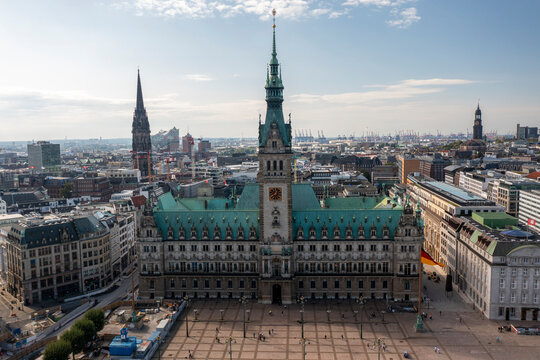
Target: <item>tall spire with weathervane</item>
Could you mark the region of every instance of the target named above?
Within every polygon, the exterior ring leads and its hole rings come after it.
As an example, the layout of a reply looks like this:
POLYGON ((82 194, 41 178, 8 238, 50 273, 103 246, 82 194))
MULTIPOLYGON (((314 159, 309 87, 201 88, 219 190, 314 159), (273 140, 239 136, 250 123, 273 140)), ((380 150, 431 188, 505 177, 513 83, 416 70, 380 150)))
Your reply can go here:
POLYGON ((271 59, 269 65, 269 72, 267 68, 267 77, 265 86, 266 92, 267 111, 265 121, 259 128, 259 147, 265 147, 271 127, 276 126, 279 131, 281 140, 284 146, 291 147, 291 131, 290 124, 285 124, 282 108, 283 98, 283 89, 284 89, 280 72, 280 65, 277 58, 276 41, 276 30, 275 19, 276 11, 273 9, 273 38, 271 59))
POLYGON ((137 84, 136 106, 134 112, 132 126, 132 149, 133 169, 139 169, 142 177, 148 176, 148 172, 149 166, 148 162, 150 157, 150 169, 151 167, 151 147, 150 128, 147 114, 144 106, 140 76, 140 73, 138 69, 137 84))

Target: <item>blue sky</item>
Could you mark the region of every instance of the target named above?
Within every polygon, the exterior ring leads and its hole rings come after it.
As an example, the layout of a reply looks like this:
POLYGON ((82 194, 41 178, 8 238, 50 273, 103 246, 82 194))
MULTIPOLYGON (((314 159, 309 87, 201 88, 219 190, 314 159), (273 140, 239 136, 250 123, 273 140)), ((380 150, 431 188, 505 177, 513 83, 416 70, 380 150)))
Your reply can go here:
POLYGON ((365 132, 394 133, 400 130, 446 133, 471 130, 474 110, 479 98, 484 117, 484 130, 505 134, 513 132, 516 124, 540 125, 540 40, 540 2, 523 0, 514 2, 493 0, 345 0, 327 1, 305 0, 206 0, 0 1, 0 112, 2 116, 0 140, 21 140, 61 138, 130 137, 137 67, 141 70, 144 97, 152 132, 177 126, 183 135, 188 129, 196 137, 256 137, 258 114, 265 111, 264 82, 271 49, 271 8, 277 8, 277 45, 285 86, 284 113, 292 113, 293 129, 323 130, 327 136, 365 132))

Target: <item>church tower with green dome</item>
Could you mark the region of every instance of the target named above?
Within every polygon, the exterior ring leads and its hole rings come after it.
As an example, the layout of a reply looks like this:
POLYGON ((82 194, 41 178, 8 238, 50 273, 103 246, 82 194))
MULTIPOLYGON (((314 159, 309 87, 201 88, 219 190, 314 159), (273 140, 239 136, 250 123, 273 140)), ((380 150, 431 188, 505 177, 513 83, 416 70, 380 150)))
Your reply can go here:
POLYGON ((275 10, 274 12, 272 55, 268 68, 265 88, 266 92, 267 111, 264 123, 259 123, 259 169, 258 176, 260 205, 259 210, 261 248, 265 250, 261 257, 262 281, 259 291, 263 302, 277 302, 290 303, 293 294, 291 281, 293 265, 292 246, 292 149, 291 122, 285 123, 282 107, 283 99, 283 84, 281 74, 281 70, 276 51, 275 10))

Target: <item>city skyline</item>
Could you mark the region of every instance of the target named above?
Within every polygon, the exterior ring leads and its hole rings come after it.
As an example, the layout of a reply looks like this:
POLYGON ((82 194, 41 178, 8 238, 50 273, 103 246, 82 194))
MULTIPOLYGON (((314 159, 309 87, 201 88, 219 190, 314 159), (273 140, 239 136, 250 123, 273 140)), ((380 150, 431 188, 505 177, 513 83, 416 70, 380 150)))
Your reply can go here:
POLYGON ((458 2, 453 5, 404 0, 290 1, 144 1, 74 4, 60 0, 52 4, 0 4, 0 20, 18 36, 14 37, 4 32, 0 39, 10 49, 0 61, 0 107, 6 120, 0 141, 75 138, 127 138, 130 134, 132 112, 135 106, 136 72, 139 66, 152 134, 174 127, 205 137, 256 137, 258 113, 264 113, 264 79, 271 48, 271 8, 277 8, 277 52, 283 66, 285 113, 291 113, 295 129, 323 130, 328 137, 370 131, 386 134, 401 130, 432 133, 471 132, 478 97, 484 116, 484 132, 514 133, 515 123, 536 126, 540 109, 535 101, 540 94, 534 62, 540 51, 534 40, 539 31, 525 17, 532 17, 539 5, 531 1, 515 6, 502 2, 458 2), (454 26, 451 35, 444 27, 454 26))

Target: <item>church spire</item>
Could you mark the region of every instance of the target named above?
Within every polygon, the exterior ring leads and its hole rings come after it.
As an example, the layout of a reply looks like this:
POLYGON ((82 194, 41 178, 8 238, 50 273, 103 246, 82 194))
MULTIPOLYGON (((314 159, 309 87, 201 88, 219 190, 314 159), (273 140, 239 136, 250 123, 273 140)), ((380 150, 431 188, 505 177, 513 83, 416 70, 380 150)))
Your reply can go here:
POLYGON ((139 110, 143 110, 144 108, 143 98, 142 91, 140 76, 140 72, 138 68, 137 85, 137 92, 136 109, 139 110))

